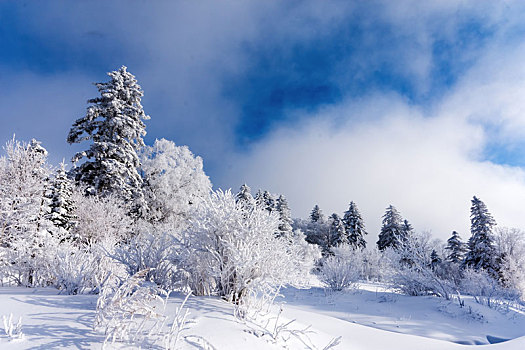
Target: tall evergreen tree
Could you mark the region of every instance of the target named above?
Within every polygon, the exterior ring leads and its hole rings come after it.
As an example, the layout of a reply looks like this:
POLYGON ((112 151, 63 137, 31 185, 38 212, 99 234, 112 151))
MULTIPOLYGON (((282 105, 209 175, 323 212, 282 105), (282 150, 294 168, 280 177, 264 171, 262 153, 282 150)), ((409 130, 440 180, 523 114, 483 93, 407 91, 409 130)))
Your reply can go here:
POLYGON ((263 191, 259 189, 255 197, 255 202, 258 207, 266 209, 270 213, 276 210, 275 208, 276 202, 276 201, 272 194, 268 191, 267 190, 263 191))
POLYGON ((344 213, 343 222, 347 237, 348 243, 354 247, 359 249, 366 248, 366 242, 364 237, 367 233, 365 227, 364 222, 360 213, 355 203, 351 200, 348 210, 344 213))
POLYGON ((459 264, 463 262, 464 257, 466 250, 465 243, 461 241, 460 235, 454 230, 451 237, 447 241, 447 245, 445 248, 449 253, 447 254, 446 261, 450 263, 459 264))
POLYGON ((67 140, 70 144, 91 140, 92 142, 88 150, 76 154, 71 161, 75 163, 84 158, 88 158, 85 162, 73 168, 71 172, 77 182, 87 186, 88 193, 106 194, 113 193, 128 201, 132 202, 135 210, 141 210, 145 205, 142 189, 143 180, 138 171, 140 163, 137 151, 144 146, 143 138, 146 134, 144 120, 150 119, 145 113, 141 104, 143 92, 134 76, 128 72, 126 67, 122 66, 119 70, 107 73, 111 79, 107 82, 95 84, 101 96, 88 101, 90 105, 85 116, 75 121, 69 133, 67 140))
POLYGON ((279 219, 278 234, 281 236, 290 236, 293 230, 292 225, 293 221, 291 217, 291 211, 289 207, 288 203, 284 195, 280 195, 275 203, 275 208, 279 215, 279 219))
POLYGON ((401 224, 401 229, 402 233, 401 238, 404 240, 408 237, 412 235, 414 232, 414 230, 412 226, 407 219, 404 219, 402 225, 401 224))
POLYGON ((430 266, 433 271, 437 269, 438 266, 442 263, 442 259, 434 248, 432 251, 430 257, 430 266))
POLYGON ((310 215, 310 221, 307 226, 306 232, 306 240, 310 243, 319 245, 322 249, 324 254, 329 251, 329 227, 321 210, 318 205, 315 205, 310 215))
POLYGON ((404 235, 403 220, 401 216, 397 210, 394 206, 390 205, 387 209, 383 217, 381 230, 377 244, 379 250, 382 251, 389 247, 396 248, 400 246, 404 239, 404 235))
POLYGON ((338 214, 334 213, 328 218, 329 228, 326 245, 329 248, 342 244, 349 244, 348 239, 343 221, 341 219, 338 214))
POLYGON ((50 210, 47 218, 52 221, 54 226, 61 231, 62 235, 66 236, 74 226, 76 217, 74 213, 75 205, 73 199, 73 183, 70 178, 68 178, 65 168, 65 164, 62 162, 53 179, 51 182, 46 194, 49 201, 50 210))
POLYGON ((310 217, 311 222, 324 222, 324 216, 321 210, 318 205, 315 205, 311 212, 310 217))
POLYGON ((251 196, 251 191, 250 187, 246 184, 243 184, 240 188, 240 189, 236 196, 236 202, 245 203, 249 203, 254 204, 254 199, 252 195, 251 196))
POLYGON ((477 270, 479 269, 483 269, 496 277, 498 272, 496 261, 497 253, 494 244, 493 232, 492 231, 496 223, 486 206, 481 200, 474 196, 471 202, 471 236, 468 242, 468 250, 465 259, 464 264, 477 270))

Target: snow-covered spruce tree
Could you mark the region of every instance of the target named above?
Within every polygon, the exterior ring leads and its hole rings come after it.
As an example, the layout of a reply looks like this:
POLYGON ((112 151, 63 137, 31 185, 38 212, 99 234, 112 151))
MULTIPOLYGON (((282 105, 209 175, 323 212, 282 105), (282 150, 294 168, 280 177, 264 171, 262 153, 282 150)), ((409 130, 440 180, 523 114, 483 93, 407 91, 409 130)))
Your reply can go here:
POLYGON ((202 158, 193 155, 187 146, 176 146, 174 142, 165 139, 155 140, 154 146, 145 146, 140 158, 145 181, 144 192, 148 208, 145 218, 154 225, 169 225, 171 231, 176 230, 180 231, 187 226, 191 208, 198 201, 209 194, 211 187, 211 183, 208 177, 204 172, 202 158))
POLYGON ((275 211, 276 209, 275 207, 276 201, 273 195, 268 191, 267 190, 263 191, 259 190, 256 195, 255 200, 257 206, 266 210, 270 213, 275 211))
POLYGON ((59 169, 56 170, 54 177, 50 182, 50 184, 46 192, 46 197, 48 198, 50 210, 47 217, 59 231, 59 235, 64 239, 68 239, 70 231, 74 227, 76 217, 74 213, 75 207, 73 197, 74 185, 72 181, 67 175, 64 162, 62 162, 59 169))
POLYGON ((401 224, 402 237, 406 238, 407 237, 408 237, 414 233, 414 230, 412 226, 407 219, 404 219, 402 225, 401 224))
POLYGON ((383 252, 387 247, 398 248, 404 239, 404 235, 405 231, 403 225, 403 220, 401 216, 397 210, 394 206, 390 205, 387 209, 383 217, 381 230, 377 244, 379 250, 383 252))
POLYGON ((321 222, 325 221, 324 220, 324 216, 319 206, 316 204, 312 210, 310 215, 310 219, 312 223, 321 222))
POLYGON ((442 263, 443 260, 442 259, 435 249, 432 249, 431 255, 430 257, 431 261, 430 262, 430 266, 432 270, 433 271, 437 270, 442 263))
POLYGON ((362 249, 366 247, 366 242, 364 237, 367 233, 365 229, 364 222, 360 213, 355 203, 351 200, 348 210, 344 214, 343 218, 343 222, 349 244, 356 248, 362 249))
POLYGON ((288 203, 284 195, 280 195, 276 201, 275 208, 279 216, 279 223, 277 235, 284 236, 290 237, 293 231, 292 226, 293 221, 291 218, 291 211, 288 205, 288 203))
POLYGON ((330 245, 329 230, 329 224, 318 205, 315 205, 310 215, 310 220, 307 225, 305 233, 307 242, 313 244, 317 244, 322 250, 324 255, 330 252, 331 243, 330 245))
POLYGON ((185 232, 184 242, 185 248, 182 255, 182 266, 187 272, 188 284, 196 295, 217 294, 234 303, 239 303, 252 292, 274 293, 280 285, 299 283, 306 272, 302 268, 306 265, 298 257, 297 247, 289 239, 275 236, 279 222, 277 213, 268 213, 265 208, 255 207, 249 211, 237 202, 231 192, 216 191, 200 202, 192 219, 192 226, 185 232))
POLYGON ((71 171, 76 182, 85 186, 89 194, 116 194, 130 204, 130 211, 140 215, 145 206, 142 190, 143 181, 138 171, 140 163, 137 151, 144 146, 143 137, 146 133, 144 121, 150 118, 144 112, 141 102, 143 92, 134 76, 128 72, 126 67, 122 66, 119 70, 107 73, 111 79, 107 82, 95 84, 101 96, 87 101, 91 104, 88 108, 85 116, 75 121, 67 138, 68 143, 78 143, 89 140, 93 141, 88 150, 76 154, 72 160, 75 164, 84 157, 88 159, 79 166, 75 166, 71 171))
POLYGON ((246 184, 243 184, 240 188, 240 189, 236 196, 236 201, 240 203, 248 208, 252 208, 255 204, 255 200, 253 196, 251 195, 251 191, 250 187, 246 184))
POLYGON ((465 243, 461 239, 459 232, 453 231, 451 237, 447 241, 447 245, 445 248, 448 252, 446 259, 447 262, 455 264, 459 264, 463 262, 464 258, 464 255, 466 251, 465 243))
POLYGON ((476 270, 483 269, 494 277, 498 277, 498 268, 496 262, 496 250, 494 244, 493 229, 496 223, 486 206, 481 200, 474 196, 472 200, 471 213, 471 236, 468 242, 467 248, 468 248, 464 263, 465 267, 470 267, 476 270))
POLYGON ((345 244, 349 244, 348 239, 343 222, 337 213, 333 213, 328 220, 329 229, 327 239, 327 247, 331 248, 338 245, 345 244))

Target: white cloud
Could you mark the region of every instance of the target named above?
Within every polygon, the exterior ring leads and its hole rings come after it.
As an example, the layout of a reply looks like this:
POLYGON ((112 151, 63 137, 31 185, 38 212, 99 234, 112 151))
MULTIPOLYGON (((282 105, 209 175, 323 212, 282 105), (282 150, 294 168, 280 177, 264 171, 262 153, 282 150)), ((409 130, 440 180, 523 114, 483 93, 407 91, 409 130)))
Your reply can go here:
POLYGON ((453 230, 458 230, 464 238, 468 238, 470 200, 474 194, 484 200, 499 223, 510 226, 523 226, 521 204, 525 195, 525 173, 522 169, 503 166, 480 160, 480 155, 486 141, 485 134, 480 126, 447 113, 429 116, 395 96, 377 95, 357 103, 349 103, 322 111, 302 127, 282 128, 256 146, 249 154, 239 157, 228 175, 241 183, 247 181, 254 188, 264 188, 287 195, 296 216, 305 217, 315 204, 319 204, 327 215, 333 212, 343 213, 352 199, 361 209, 371 235, 368 242, 375 242, 385 207, 392 203, 419 230, 431 229, 438 238, 446 239, 453 230), (345 114, 365 114, 369 119, 338 125, 335 121, 345 114))

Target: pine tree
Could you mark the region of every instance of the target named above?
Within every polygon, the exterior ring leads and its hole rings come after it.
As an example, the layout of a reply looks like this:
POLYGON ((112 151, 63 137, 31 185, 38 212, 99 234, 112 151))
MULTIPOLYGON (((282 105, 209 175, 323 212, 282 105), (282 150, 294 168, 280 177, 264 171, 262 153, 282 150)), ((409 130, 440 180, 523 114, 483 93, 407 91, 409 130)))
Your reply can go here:
POLYGON ((281 236, 291 236, 293 230, 292 225, 293 221, 291 217, 291 211, 288 205, 288 203, 284 195, 280 195, 275 203, 275 208, 279 215, 279 219, 278 234, 281 236))
POLYGON ((402 224, 401 227, 402 234, 401 237, 404 241, 405 240, 414 233, 414 230, 412 226, 407 219, 404 219, 402 224))
POLYGON ((341 219, 338 214, 334 213, 329 217, 329 228, 326 245, 329 248, 339 245, 344 244, 349 244, 348 239, 343 221, 341 219))
POLYGON ((323 253, 327 253, 329 251, 328 242, 329 228, 327 223, 321 210, 318 205, 315 205, 310 215, 310 221, 307 226, 305 234, 306 234, 306 239, 308 243, 315 244, 319 245, 323 250, 323 253))
POLYGON ((468 250, 464 262, 465 266, 472 267, 477 270, 484 269, 496 278, 498 269, 496 265, 496 250, 494 244, 493 234, 492 230, 496 223, 486 206, 481 200, 474 196, 472 200, 471 213, 471 236, 468 242, 468 250))
POLYGON ((75 209, 75 205, 73 199, 73 192, 74 186, 72 181, 67 175, 64 162, 62 162, 53 179, 51 182, 46 194, 49 201, 50 213, 46 216, 58 230, 62 231, 61 235, 66 236, 74 226, 76 217, 74 213, 75 209))
POLYGON ((436 270, 437 267, 442 263, 442 259, 441 258, 438 254, 435 249, 432 249, 432 251, 430 257, 430 266, 432 270, 436 270))
POLYGON ((403 220, 401 216, 397 210, 394 206, 390 205, 387 209, 383 217, 381 230, 377 244, 379 250, 382 251, 389 247, 398 248, 401 244, 403 240, 404 235, 403 224, 403 220))
POLYGON ((247 205, 253 205, 255 204, 255 200, 251 194, 251 190, 249 186, 247 184, 243 184, 240 188, 239 192, 236 196, 236 201, 237 203, 241 203, 246 206, 247 205))
POLYGON ((366 248, 366 242, 364 238, 366 234, 364 222, 360 213, 355 203, 352 201, 349 206, 349 209, 344 213, 343 222, 349 244, 351 244, 353 247, 361 249, 366 248))
POLYGON ((255 197, 255 199, 256 205, 260 208, 266 209, 270 213, 276 210, 275 207, 275 201, 276 201, 272 194, 269 192, 265 190, 264 192, 260 190, 259 189, 255 197))
POLYGON ((461 241, 461 238, 457 231, 453 231, 451 237, 447 241, 447 246, 444 248, 449 251, 449 252, 445 260, 450 263, 459 264, 463 261, 466 250, 465 243, 461 241))
POLYGON ((315 205, 310 215, 311 222, 324 222, 324 217, 318 205, 315 205))
POLYGON ((142 188, 143 181, 138 171, 140 164, 137 151, 144 146, 143 137, 146 133, 143 121, 150 118, 144 112, 141 102, 143 92, 134 76, 128 72, 126 67, 122 66, 119 70, 108 73, 111 78, 109 82, 95 84, 101 96, 87 101, 92 105, 87 108, 86 116, 75 121, 69 133, 67 140, 70 144, 89 140, 93 141, 88 150, 76 154, 71 161, 75 163, 84 158, 88 158, 85 162, 71 170, 76 182, 87 186, 87 192, 94 194, 116 194, 126 201, 133 201, 133 211, 143 210, 145 203, 142 188))

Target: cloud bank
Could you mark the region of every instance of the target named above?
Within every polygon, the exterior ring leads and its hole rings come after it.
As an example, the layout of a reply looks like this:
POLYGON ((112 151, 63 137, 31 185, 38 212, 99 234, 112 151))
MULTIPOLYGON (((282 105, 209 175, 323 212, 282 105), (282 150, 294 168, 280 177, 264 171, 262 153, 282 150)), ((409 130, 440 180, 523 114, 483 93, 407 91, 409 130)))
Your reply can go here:
POLYGON ((399 94, 376 93, 357 100, 350 99, 336 106, 331 106, 312 114, 305 113, 308 124, 281 127, 264 140, 253 147, 249 154, 240 154, 232 164, 238 164, 226 175, 241 182, 247 182, 256 188, 266 188, 287 194, 296 216, 305 217, 315 204, 319 204, 327 215, 333 212, 341 214, 353 199, 361 209, 371 235, 368 242, 375 242, 385 208, 390 204, 395 205, 417 230, 431 230, 435 236, 445 240, 453 230, 459 231, 465 239, 469 237, 469 216, 470 200, 474 194, 484 200, 498 223, 505 226, 524 227, 522 204, 525 197, 525 173, 522 167, 499 164, 489 159, 487 151, 494 146, 512 148, 523 144, 525 121, 525 72, 522 63, 525 58, 524 45, 495 52, 494 47, 489 47, 476 64, 438 102, 427 108, 415 105, 399 94))

